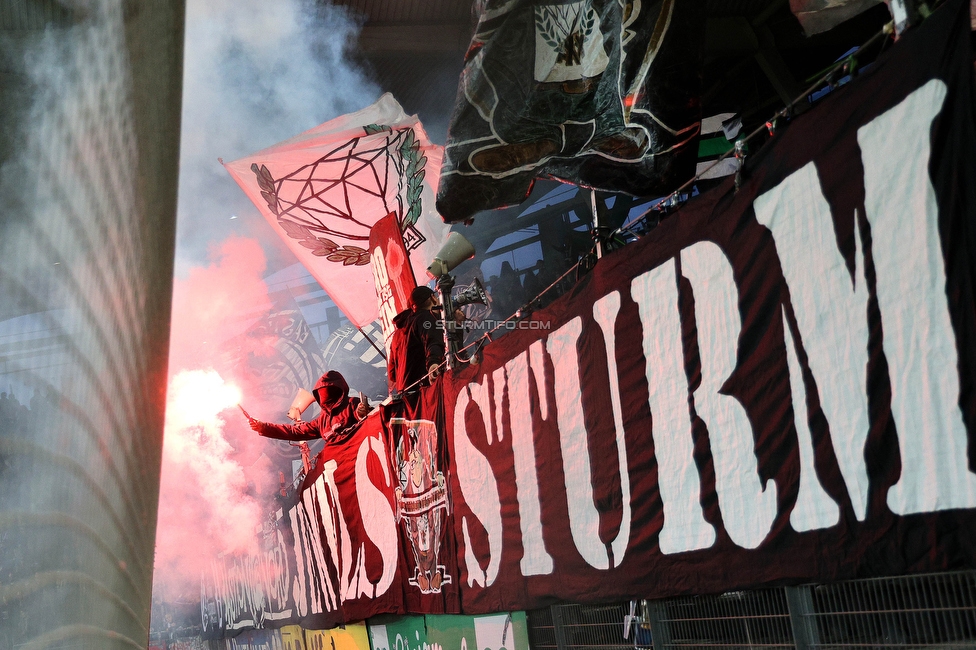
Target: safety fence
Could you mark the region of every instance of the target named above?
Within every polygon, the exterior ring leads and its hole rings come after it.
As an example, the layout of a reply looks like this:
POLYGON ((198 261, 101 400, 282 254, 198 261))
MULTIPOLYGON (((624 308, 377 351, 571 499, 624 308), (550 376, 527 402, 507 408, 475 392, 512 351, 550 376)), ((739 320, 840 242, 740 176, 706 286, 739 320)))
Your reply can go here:
POLYGON ((573 650, 593 647, 606 650, 704 648, 746 649, 775 648, 796 648, 800 650, 827 648, 976 648, 976 571, 957 572, 849 581, 825 585, 818 584, 731 592, 707 596, 692 596, 654 601, 634 601, 610 605, 556 605, 528 613, 530 644, 534 650, 573 650))

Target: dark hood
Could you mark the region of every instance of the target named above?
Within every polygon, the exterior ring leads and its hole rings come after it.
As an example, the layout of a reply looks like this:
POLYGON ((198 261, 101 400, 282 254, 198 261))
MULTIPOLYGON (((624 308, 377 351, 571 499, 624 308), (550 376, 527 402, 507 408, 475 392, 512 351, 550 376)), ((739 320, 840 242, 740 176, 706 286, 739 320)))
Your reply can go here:
POLYGON ((349 387, 343 376, 338 372, 334 370, 330 370, 320 377, 313 390, 312 393, 319 405, 325 410, 332 412, 336 407, 344 405, 348 398, 349 387), (333 395, 331 400, 328 395, 330 388, 334 388, 333 395))
POLYGON ((401 328, 405 327, 415 312, 409 309, 402 311, 394 317, 393 322, 396 328, 401 328))

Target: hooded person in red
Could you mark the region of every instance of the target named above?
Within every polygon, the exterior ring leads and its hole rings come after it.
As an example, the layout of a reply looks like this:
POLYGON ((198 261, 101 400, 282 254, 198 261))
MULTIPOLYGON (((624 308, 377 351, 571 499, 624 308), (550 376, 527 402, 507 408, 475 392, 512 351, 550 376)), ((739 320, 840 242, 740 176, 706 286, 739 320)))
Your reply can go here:
POLYGON ((338 371, 330 370, 320 378, 313 389, 312 394, 321 408, 321 413, 311 421, 292 424, 277 424, 251 419, 250 426, 262 436, 291 441, 301 441, 321 438, 327 441, 353 427, 369 413, 369 406, 356 397, 350 397, 348 383, 338 371))

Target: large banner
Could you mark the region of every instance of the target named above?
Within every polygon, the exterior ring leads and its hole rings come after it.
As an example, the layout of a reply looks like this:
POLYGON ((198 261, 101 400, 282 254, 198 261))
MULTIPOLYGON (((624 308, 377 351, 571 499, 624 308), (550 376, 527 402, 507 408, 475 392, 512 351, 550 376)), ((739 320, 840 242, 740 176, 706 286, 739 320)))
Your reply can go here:
MULTIPOLYGON (((570 292, 485 349, 483 362, 440 380, 415 403, 401 402, 369 417, 355 433, 325 446, 313 471, 265 530, 265 557, 224 560, 202 582, 204 631, 211 637, 291 624, 319 630, 389 612, 492 614, 534 608, 557 601, 594 602, 711 593, 762 586, 976 567, 976 158, 976 121, 967 4, 952 0, 903 37, 868 71, 791 124, 747 162, 738 192, 731 183, 700 196, 626 249, 603 258, 570 292)), ((431 644, 509 648, 510 621, 504 617, 481 621, 449 642, 426 630, 431 644)), ((394 643, 398 634, 377 628, 372 635, 394 643)))
POLYGON ((437 210, 447 222, 462 222, 478 211, 521 203, 528 193, 535 177, 550 177, 600 189, 627 192, 639 196, 671 190, 694 174, 700 118, 700 96, 705 0, 652 0, 622 2, 615 0, 488 0, 477 3, 479 22, 465 60, 449 130, 437 199, 437 210))
POLYGON ((860 78, 790 125, 749 161, 738 193, 730 182, 679 210, 641 241, 605 258, 576 287, 525 327, 486 347, 483 364, 465 370, 445 387, 446 418, 451 434, 452 492, 464 611, 474 613, 534 608, 557 599, 580 602, 714 592, 786 582, 821 581, 976 566, 976 300, 976 143, 968 7, 955 0, 908 33, 860 78))

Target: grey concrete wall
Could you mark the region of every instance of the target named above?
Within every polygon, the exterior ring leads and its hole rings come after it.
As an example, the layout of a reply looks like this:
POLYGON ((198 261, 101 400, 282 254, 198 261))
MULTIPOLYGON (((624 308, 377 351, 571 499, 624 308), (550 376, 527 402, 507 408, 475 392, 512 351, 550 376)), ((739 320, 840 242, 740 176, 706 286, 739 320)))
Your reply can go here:
POLYGON ((173 265, 182 69, 184 3, 170 0, 4 0, 0 5, 0 394, 0 480, 0 648, 143 648, 147 643, 162 436, 173 265))

